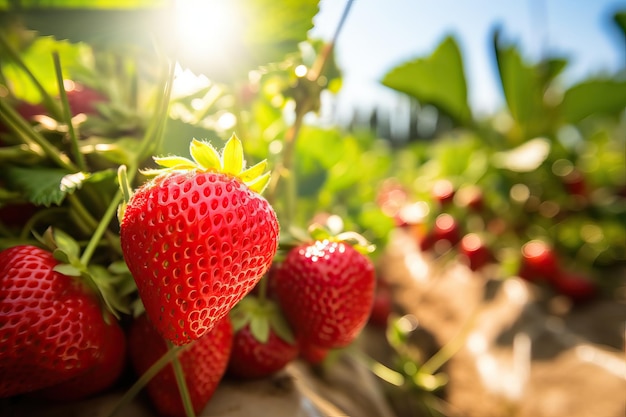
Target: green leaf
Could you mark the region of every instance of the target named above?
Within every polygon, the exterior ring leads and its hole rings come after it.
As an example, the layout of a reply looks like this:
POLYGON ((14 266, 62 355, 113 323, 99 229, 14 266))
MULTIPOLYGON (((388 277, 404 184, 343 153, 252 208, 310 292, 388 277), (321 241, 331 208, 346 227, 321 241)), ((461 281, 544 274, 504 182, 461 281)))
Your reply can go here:
POLYGON ((270 172, 268 172, 263 175, 259 177, 254 181, 247 183, 246 184, 250 190, 251 190, 258 193, 258 194, 262 194, 263 192, 266 188, 269 183, 271 176, 270 172))
POLYGON ((509 111, 520 127, 526 130, 526 136, 532 136, 539 133, 536 128, 545 118, 547 113, 543 102, 545 83, 550 80, 544 79, 541 67, 525 63, 517 48, 513 45, 503 46, 500 40, 500 32, 496 31, 493 36, 493 42, 503 91, 509 111))
POLYGON ((190 153, 192 157, 203 170, 220 170, 222 165, 218 151, 208 142, 200 141, 194 138, 190 144, 190 153))
POLYGON ((234 133, 224 146, 222 157, 222 167, 224 172, 230 174, 237 175, 242 172, 244 167, 243 148, 242 143, 234 133))
POLYGON ((198 166, 192 161, 186 158, 178 156, 168 156, 166 157, 154 157, 153 159, 155 163, 161 166, 166 168, 179 169, 194 169, 198 166))
POLYGON ((622 112, 626 106, 626 81, 606 79, 604 80, 591 80, 582 82, 568 89, 565 93, 560 107, 562 116, 567 123, 575 123, 595 113, 608 114, 616 115, 622 112))
POLYGON ((416 59, 394 68, 383 77, 382 84, 397 91, 402 92, 416 99, 421 103, 434 105, 446 113, 461 124, 466 125, 471 122, 471 113, 467 99, 467 86, 463 66, 463 62, 460 50, 454 38, 448 35, 429 57, 416 59))
POLYGON ((530 172, 536 170, 545 161, 549 154, 551 146, 548 140, 541 138, 536 138, 508 151, 498 152, 493 155, 492 161, 494 166, 507 169, 516 172, 530 172))
POLYGON ((260 176, 267 168, 267 159, 260 162, 242 172, 239 176, 240 179, 246 183, 260 176))
POLYGON ((251 318, 249 326, 250 326, 250 331, 254 338, 261 343, 267 343, 269 338, 270 328, 270 324, 268 318, 265 316, 254 316, 254 314, 251 318))
POLYGON ((0 174, 5 181, 14 189, 21 190, 25 197, 31 202, 36 205, 42 205, 48 207, 53 204, 60 205, 67 194, 71 194, 81 183, 80 176, 76 176, 72 173, 62 169, 44 168, 25 168, 8 166, 10 167, 4 167, 0 174))
POLYGON ((73 237, 59 229, 55 228, 53 231, 54 241, 58 249, 62 251, 69 257, 70 261, 74 260, 78 260, 80 255, 80 247, 77 241, 73 237))
MULTIPOLYGON (((86 47, 82 45, 74 45, 64 41, 57 41, 49 37, 37 37, 25 50, 21 51, 20 57, 42 86, 52 96, 56 96, 58 92, 58 86, 52 56, 52 51, 58 51, 61 57, 62 70, 64 74, 72 74, 72 68, 77 65, 82 53, 86 52, 86 47)), ((15 96, 32 103, 39 103, 42 99, 41 95, 19 65, 5 57, 5 53, 0 51, 3 56, 2 65, 3 76, 8 80, 12 80, 11 89, 15 96)), ((0 22, 3 16, 0 12, 0 22)))
POLYGON ((284 317, 278 310, 269 316, 270 327, 279 338, 286 342, 290 344, 295 344, 295 338, 292 331, 284 317))
POLYGON ((77 277, 81 275, 81 271, 79 269, 72 265, 68 264, 58 264, 52 269, 55 271, 67 276, 72 276, 77 277))
POLYGON ((626 37, 626 10, 620 10, 615 13, 613 17, 613 20, 617 26, 621 31, 623 36, 626 37))

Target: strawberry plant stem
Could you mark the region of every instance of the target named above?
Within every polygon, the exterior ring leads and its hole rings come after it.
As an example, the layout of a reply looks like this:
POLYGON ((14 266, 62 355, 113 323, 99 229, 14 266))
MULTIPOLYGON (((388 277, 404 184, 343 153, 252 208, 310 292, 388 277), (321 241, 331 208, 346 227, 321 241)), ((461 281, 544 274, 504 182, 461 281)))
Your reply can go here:
POLYGON ((71 145, 71 151, 74 157, 75 162, 80 170, 86 171, 87 169, 84 157, 79 148, 78 139, 72 123, 72 115, 66 91, 64 86, 64 82, 60 59, 58 51, 53 51, 53 58, 60 98, 61 98, 63 119, 67 125, 69 137, 71 145))
MULTIPOLYGON (((172 359, 172 364, 176 380, 179 390, 184 409, 187 417, 195 417, 195 414, 192 403, 188 388, 186 382, 184 372, 181 364, 176 354, 172 359)), ((174 350, 175 347, 168 339, 167 344, 169 350, 174 350)))
POLYGON ((19 53, 11 46, 2 33, 0 33, 0 46, 7 54, 12 61, 25 72, 28 77, 32 82, 41 95, 44 104, 52 116, 56 118, 60 118, 62 113, 61 112, 58 105, 45 89, 34 74, 28 68, 21 58, 19 53))
POLYGON ((31 128, 30 124, 23 119, 10 105, 3 100, 0 100, 0 114, 10 128, 20 136, 27 145, 34 143, 40 147, 50 159, 60 167, 75 172, 79 169, 57 148, 38 132, 31 128))
POLYGON ((108 415, 108 417, 113 417, 120 411, 146 386, 149 381, 169 363, 170 363, 175 356, 190 345, 182 346, 171 348, 164 354, 145 372, 139 378, 125 393, 108 415))
POLYGON ((87 265, 92 256, 115 213, 119 204, 122 200, 122 192, 118 191, 108 206, 97 227, 89 241, 80 259, 83 265, 87 265))
MULTIPOLYGON (((157 101, 155 106, 156 110, 143 137, 137 153, 137 164, 155 152, 155 149, 160 149, 168 111, 174 76, 175 65, 171 62, 167 61, 168 70, 162 77, 159 84, 162 89, 157 97, 157 101)), ((129 175, 133 173, 134 169, 129 175)))

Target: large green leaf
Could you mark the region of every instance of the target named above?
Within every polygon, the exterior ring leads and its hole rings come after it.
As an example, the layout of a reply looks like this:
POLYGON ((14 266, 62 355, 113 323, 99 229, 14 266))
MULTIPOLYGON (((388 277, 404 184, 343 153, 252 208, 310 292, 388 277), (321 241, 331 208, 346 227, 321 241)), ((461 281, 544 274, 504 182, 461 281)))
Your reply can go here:
POLYGON ((613 15, 613 19, 616 24, 622 32, 623 35, 626 36, 626 10, 619 10, 621 11, 618 11, 613 15))
POLYGON ((610 114, 618 114, 626 108, 626 81, 619 81, 611 79, 604 80, 591 80, 582 82, 570 88, 565 92, 561 106, 561 115, 566 122, 575 123, 590 115, 595 113, 610 114))
POLYGON ((62 169, 46 168, 33 168, 11 167, 3 167, 2 175, 2 179, 13 189, 19 190, 29 201, 36 205, 50 206, 51 204, 60 205, 63 201, 66 195, 73 193, 76 189, 80 188, 88 176, 82 172, 74 173, 62 169))
POLYGON ((471 113, 467 100, 467 88, 463 65, 462 57, 457 43, 453 37, 449 36, 444 39, 431 56, 413 60, 393 69, 384 76, 382 84, 395 90, 405 93, 423 103, 433 104, 440 109, 462 124, 468 124, 471 120, 471 113))
POLYGON ((542 117, 543 109, 543 93, 538 71, 534 66, 524 62, 517 48, 513 45, 502 46, 500 40, 500 31, 495 31, 493 39, 496 58, 503 91, 510 113, 520 126, 527 128, 534 122, 542 117))

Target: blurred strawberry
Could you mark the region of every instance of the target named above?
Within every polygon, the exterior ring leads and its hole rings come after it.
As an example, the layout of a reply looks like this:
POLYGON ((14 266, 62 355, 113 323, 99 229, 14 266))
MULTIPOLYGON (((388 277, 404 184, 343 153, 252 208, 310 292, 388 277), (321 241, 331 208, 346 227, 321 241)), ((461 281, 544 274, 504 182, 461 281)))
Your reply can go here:
POLYGON ((521 250, 522 258, 518 275, 523 278, 530 281, 552 280, 560 274, 560 268, 556 253, 552 247, 546 242, 539 240, 533 240, 524 244, 521 250))
POLYGON ((597 293, 597 289, 595 283, 588 277, 580 273, 568 271, 560 273, 553 277, 552 284, 557 292, 568 297, 576 302, 582 302, 587 301, 595 297, 597 293))
POLYGON ((89 115, 98 113, 97 107, 98 103, 106 102, 109 99, 102 93, 89 87, 76 83, 71 83, 71 87, 66 91, 70 109, 73 116, 82 113, 89 115))
POLYGON ((451 203, 454 197, 455 193, 455 189, 453 184, 450 180, 446 179, 440 179, 434 183, 431 191, 433 199, 441 205, 443 206, 451 203))
POLYGON ((387 328, 388 319, 392 311, 392 302, 391 291, 388 285, 384 279, 378 278, 377 285, 375 292, 373 304, 368 323, 374 326, 383 328, 387 328))
POLYGON ((469 233, 460 240, 459 253, 466 258, 468 265, 471 270, 475 271, 481 268, 491 261, 492 257, 490 250, 481 237, 477 234, 473 233, 469 233))

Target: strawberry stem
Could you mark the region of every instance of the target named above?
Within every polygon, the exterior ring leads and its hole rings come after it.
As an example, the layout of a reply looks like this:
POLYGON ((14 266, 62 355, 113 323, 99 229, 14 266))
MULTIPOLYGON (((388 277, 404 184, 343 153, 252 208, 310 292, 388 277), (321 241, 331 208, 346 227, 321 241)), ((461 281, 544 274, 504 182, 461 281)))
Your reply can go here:
POLYGON ((0 33, 0 46, 7 54, 14 63, 23 70, 34 85, 42 97, 43 103, 50 113, 52 115, 56 118, 60 118, 62 114, 57 104, 36 77, 29 69, 21 58, 19 53, 13 48, 2 33, 0 33))
MULTIPOLYGON (((177 355, 173 356, 172 364, 176 380, 185 412, 187 417, 195 417, 195 413, 189 392, 186 382, 183 368, 177 355)), ((175 347, 168 339, 167 341, 168 349, 171 350, 175 349, 175 347)))
POLYGON ((100 220, 97 227, 89 241, 82 255, 80 260, 83 265, 87 265, 89 262, 108 226, 116 212, 118 206, 121 201, 123 195, 121 191, 118 191, 108 206, 106 211, 100 220))
POLYGON ((52 161, 60 167, 74 172, 78 170, 76 166, 57 148, 53 145, 42 135, 33 129, 30 124, 23 119, 6 101, 0 99, 0 114, 2 118, 9 126, 27 145, 38 145, 52 161))
POLYGON ((120 411, 129 404, 132 399, 147 385, 149 381, 169 363, 175 358, 177 354, 186 348, 191 345, 188 345, 171 348, 165 353, 154 363, 150 367, 147 371, 143 373, 140 377, 124 394, 120 400, 107 416, 109 417, 113 417, 120 411))
POLYGON ((53 51, 53 58, 60 98, 61 98, 63 119, 67 125, 71 146, 71 150, 78 168, 83 171, 87 170, 85 159, 79 148, 78 139, 72 123, 72 116, 67 95, 65 88, 60 59, 58 51, 53 51))
MULTIPOLYGON (((293 168, 293 161, 296 141, 302 126, 305 114, 314 109, 315 96, 306 95, 301 102, 296 102, 295 117, 294 124, 287 130, 284 140, 284 147, 282 153, 282 161, 278 161, 272 174, 268 189, 267 200, 272 206, 276 198, 279 183, 281 179, 286 180, 285 211, 282 217, 282 227, 288 229, 291 225, 296 209, 297 191, 297 184, 293 168)), ((306 78, 309 82, 317 83, 325 68, 335 44, 348 16, 353 0, 348 0, 344 9, 341 17, 330 42, 326 44, 307 73, 306 78)))
MULTIPOLYGON (((163 137, 164 128, 166 123, 175 70, 175 66, 172 62, 168 61, 168 70, 162 77, 159 84, 162 88, 161 92, 157 98, 157 102, 155 106, 156 110, 142 139, 137 154, 137 163, 139 163, 150 155, 154 153, 154 150, 160 148, 163 137)), ((133 169, 129 176, 133 174, 135 170, 133 169)))

